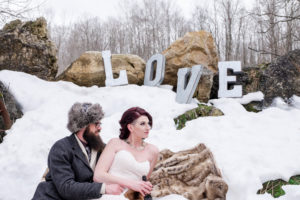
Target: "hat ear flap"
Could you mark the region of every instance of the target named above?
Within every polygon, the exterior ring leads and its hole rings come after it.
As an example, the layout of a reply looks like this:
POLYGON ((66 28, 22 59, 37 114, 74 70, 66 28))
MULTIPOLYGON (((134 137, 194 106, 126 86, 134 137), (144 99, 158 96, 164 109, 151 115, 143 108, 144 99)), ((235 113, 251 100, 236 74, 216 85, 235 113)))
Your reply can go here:
POLYGON ((92 106, 88 108, 87 112, 87 116, 89 121, 89 123, 95 123, 99 121, 103 118, 104 114, 102 108, 99 104, 93 104, 92 106))
POLYGON ((68 116, 69 120, 68 121, 67 128, 73 133, 74 133, 78 132, 81 128, 85 127, 88 123, 88 121, 86 117, 86 114, 83 109, 82 104, 77 102, 77 103, 74 104, 69 111, 68 116))

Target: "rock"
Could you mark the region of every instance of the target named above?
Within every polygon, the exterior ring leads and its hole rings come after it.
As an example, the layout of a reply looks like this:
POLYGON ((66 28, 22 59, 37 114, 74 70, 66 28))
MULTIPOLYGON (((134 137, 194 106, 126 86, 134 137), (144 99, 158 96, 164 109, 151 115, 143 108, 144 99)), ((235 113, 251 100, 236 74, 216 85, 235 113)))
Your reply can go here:
POLYGON ((225 114, 220 110, 219 109, 214 107, 215 106, 210 106, 203 104, 198 104, 198 107, 190 110, 179 116, 175 118, 174 119, 174 120, 177 130, 179 130, 185 127, 185 123, 188 121, 195 119, 199 118, 197 117, 214 116, 221 116, 225 114))
POLYGON ((58 69, 56 54, 56 49, 53 43, 48 39, 47 32, 47 26, 45 18, 39 18, 35 21, 21 22, 20 20, 16 20, 6 24, 2 30, 0 30, 0 70, 6 69, 8 70, 19 71, 35 75, 40 78, 46 80, 54 80, 58 69))
POLYGON ((265 106, 270 105, 275 97, 279 97, 283 98, 288 103, 290 98, 294 95, 300 96, 300 48, 289 52, 288 54, 277 58, 275 61, 268 65, 263 66, 264 69, 262 74, 260 77, 259 90, 263 92, 265 96, 264 101, 265 106))
POLYGON ((238 74, 237 79, 237 84, 241 84, 243 88, 243 95, 247 95, 246 94, 259 91, 260 82, 260 78, 263 72, 264 68, 262 66, 264 65, 260 65, 260 66, 251 67, 243 68, 243 73, 239 76, 238 74))
POLYGON ((190 200, 198 200, 205 199, 210 200, 221 199, 225 200, 228 186, 222 178, 220 171, 217 167, 212 154, 209 149, 208 150, 204 144, 200 144, 194 148, 176 153, 166 150, 161 151, 156 165, 150 177, 150 181, 153 185, 153 189, 151 193, 152 197, 161 197, 170 194, 179 194, 190 200))
POLYGON ((243 107, 249 112, 253 112, 257 113, 263 110, 263 101, 253 101, 247 104, 244 104, 243 107))
MULTIPOLYGON (((20 105, 18 104, 13 96, 9 91, 7 87, 0 81, 0 92, 2 95, 1 99, 5 104, 7 112, 8 111, 10 118, 11 122, 14 123, 15 121, 23 116, 20 105)), ((1 116, 0 119, 0 128, 1 130, 5 130, 7 128, 4 126, 4 122, 1 116)), ((4 137, 6 132, 2 131, 3 133, 1 133, 0 140, 1 142, 2 140, 1 136, 4 137)))
MULTIPOLYGON (((288 54, 277 58, 274 62, 270 63, 264 63, 254 67, 243 68, 241 74, 236 75, 237 79, 237 84, 241 84, 243 88, 243 95, 254 92, 260 91, 264 94, 264 98, 263 105, 261 105, 261 102, 256 102, 258 111, 264 107, 269 106, 276 97, 280 97, 286 101, 284 102, 290 103, 290 98, 294 95, 300 96, 300 49, 298 49, 288 53, 288 54)), ((210 99, 218 98, 217 96, 219 85, 218 81, 219 77, 217 72, 213 79, 213 84, 210 99)), ((231 75, 230 73, 227 75, 231 75)))
POLYGON ((177 40, 173 43, 165 50, 161 53, 166 56, 165 76, 163 84, 173 85, 175 89, 177 86, 177 75, 178 69, 188 67, 190 68, 195 65, 201 65, 205 67, 205 70, 200 80, 197 88, 195 93, 197 98, 201 101, 206 102, 209 100, 211 87, 213 82, 213 76, 218 70, 218 58, 216 48, 214 44, 213 38, 211 34, 205 31, 201 31, 197 32, 190 32, 186 34, 181 38, 177 40))
MULTIPOLYGON (((87 86, 87 87, 95 85, 100 86, 105 86, 105 74, 104 65, 101 52, 94 51, 92 52, 86 52, 83 54, 75 61, 61 74, 57 78, 57 80, 61 80, 68 81, 72 82, 80 86, 87 86)), ((126 70, 129 84, 135 84, 142 85, 144 80, 145 62, 143 59, 135 55, 125 54, 112 54, 111 61, 112 65, 112 69, 114 78, 118 78, 120 70, 126 70)))

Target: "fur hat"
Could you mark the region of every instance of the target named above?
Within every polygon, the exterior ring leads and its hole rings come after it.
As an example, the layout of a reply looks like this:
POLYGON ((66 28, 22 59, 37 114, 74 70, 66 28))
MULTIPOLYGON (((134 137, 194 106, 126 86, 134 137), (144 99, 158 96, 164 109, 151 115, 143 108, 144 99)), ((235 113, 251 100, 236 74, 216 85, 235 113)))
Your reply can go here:
POLYGON ((76 133, 77 132, 91 123, 93 123, 97 122, 103 118, 104 114, 102 108, 98 103, 94 104, 88 103, 78 103, 78 102, 73 105, 69 111, 68 116, 68 122, 67 127, 72 133, 76 133))

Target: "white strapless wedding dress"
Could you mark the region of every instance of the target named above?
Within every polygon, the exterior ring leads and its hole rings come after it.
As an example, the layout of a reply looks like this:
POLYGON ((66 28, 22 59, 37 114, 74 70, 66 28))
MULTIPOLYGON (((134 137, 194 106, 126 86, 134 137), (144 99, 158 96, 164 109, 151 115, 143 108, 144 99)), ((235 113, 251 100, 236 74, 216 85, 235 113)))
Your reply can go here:
MULTIPOLYGON (((108 173, 113 175, 116 176, 132 180, 142 180, 142 176, 147 176, 148 173, 150 169, 150 161, 138 162, 132 154, 128 151, 124 150, 119 150, 116 154, 110 169, 108 173)), ((126 190, 120 195, 104 195, 98 200, 128 200, 128 199, 124 197, 124 193, 128 190, 126 190)), ((169 195, 162 198, 156 198, 154 199, 165 200, 183 200, 187 199, 179 195, 169 195)))
MULTIPOLYGON (((140 162, 136 161, 135 157, 128 151, 124 150, 119 150, 115 155, 115 157, 111 166, 108 172, 110 174, 127 179, 134 180, 142 180, 142 176, 147 176, 148 173, 150 169, 150 162, 148 161, 140 162)), ((104 195, 99 199, 102 200, 127 200, 129 199, 125 198, 123 194, 121 195, 104 195)))

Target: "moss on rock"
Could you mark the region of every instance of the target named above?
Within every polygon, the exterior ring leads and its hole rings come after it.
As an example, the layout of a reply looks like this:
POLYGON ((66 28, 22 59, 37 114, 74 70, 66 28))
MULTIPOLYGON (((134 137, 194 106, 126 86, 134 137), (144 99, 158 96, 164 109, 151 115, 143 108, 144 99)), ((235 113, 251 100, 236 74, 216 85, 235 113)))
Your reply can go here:
POLYGON ((257 113, 261 111, 262 111, 263 107, 263 101, 254 101, 247 104, 244 104, 243 107, 249 112, 253 112, 257 113))
POLYGON ((15 30, 17 26, 22 24, 21 20, 17 19, 18 20, 14 20, 9 23, 5 24, 2 30, 5 31, 11 31, 15 30))
POLYGON ((33 21, 29 21, 25 23, 23 27, 30 32, 35 35, 42 39, 47 39, 47 23, 45 19, 46 18, 41 17, 33 21))
POLYGON ((174 121, 176 125, 177 130, 179 130, 185 127, 186 122, 191 120, 196 119, 200 117, 211 116, 220 116, 224 115, 222 111, 212 106, 210 106, 203 104, 198 104, 198 107, 188 111, 183 114, 178 116, 179 117, 174 118, 174 121))
POLYGON ((263 188, 259 190, 258 190, 257 194, 263 194, 266 192, 270 194, 274 197, 277 198, 284 195, 285 193, 285 192, 282 188, 282 186, 287 185, 300 185, 300 175, 295 175, 290 178, 288 182, 285 181, 281 179, 266 181, 268 182, 263 183, 263 188))

